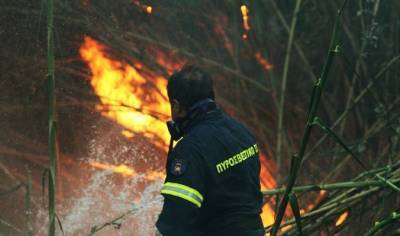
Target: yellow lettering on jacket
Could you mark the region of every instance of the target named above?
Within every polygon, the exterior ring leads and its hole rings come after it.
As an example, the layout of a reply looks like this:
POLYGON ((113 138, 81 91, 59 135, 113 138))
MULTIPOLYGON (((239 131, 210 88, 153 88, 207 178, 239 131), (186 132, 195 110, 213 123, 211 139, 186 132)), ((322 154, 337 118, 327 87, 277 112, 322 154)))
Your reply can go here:
POLYGON ((251 157, 255 156, 257 155, 254 155, 258 153, 258 149, 257 144, 255 144, 234 155, 217 164, 216 167, 218 174, 220 174, 230 168, 246 160, 251 157))

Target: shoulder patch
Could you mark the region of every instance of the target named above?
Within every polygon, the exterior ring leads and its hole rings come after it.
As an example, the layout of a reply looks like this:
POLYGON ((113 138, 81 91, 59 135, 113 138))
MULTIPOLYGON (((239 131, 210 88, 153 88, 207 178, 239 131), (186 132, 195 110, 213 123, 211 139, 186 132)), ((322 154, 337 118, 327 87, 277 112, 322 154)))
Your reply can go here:
POLYGON ((179 176, 185 173, 185 172, 187 168, 187 161, 183 159, 173 159, 170 164, 169 169, 170 173, 175 176, 179 176))

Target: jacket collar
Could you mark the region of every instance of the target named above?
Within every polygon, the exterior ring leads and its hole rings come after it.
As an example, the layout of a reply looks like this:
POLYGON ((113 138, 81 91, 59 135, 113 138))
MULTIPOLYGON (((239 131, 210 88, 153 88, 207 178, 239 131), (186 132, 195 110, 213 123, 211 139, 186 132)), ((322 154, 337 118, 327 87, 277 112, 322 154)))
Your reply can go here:
POLYGON ((213 109, 205 113, 200 115, 191 121, 188 125, 184 131, 184 135, 187 135, 192 129, 198 125, 202 124, 206 122, 216 120, 222 117, 223 116, 223 112, 218 108, 213 109))

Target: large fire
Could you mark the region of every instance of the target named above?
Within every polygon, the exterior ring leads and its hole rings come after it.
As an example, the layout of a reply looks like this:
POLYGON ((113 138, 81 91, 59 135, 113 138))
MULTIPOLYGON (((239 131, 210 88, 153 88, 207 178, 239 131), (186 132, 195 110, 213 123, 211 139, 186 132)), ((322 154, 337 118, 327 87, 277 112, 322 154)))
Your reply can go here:
MULTIPOLYGON (((128 138, 132 138, 138 135, 142 135, 157 147, 166 150, 168 146, 169 136, 165 123, 169 116, 169 104, 167 100, 166 87, 166 79, 161 76, 155 75, 150 78, 145 76, 138 71, 144 66, 138 63, 134 67, 125 63, 113 59, 105 53, 106 47, 93 39, 86 36, 80 50, 80 54, 83 59, 88 65, 92 74, 91 83, 94 91, 99 98, 101 103, 95 107, 102 115, 120 124, 125 129, 120 133, 128 138)), ((274 168, 273 163, 270 162, 262 155, 260 159, 262 164, 261 173, 261 184, 263 189, 275 188, 275 180, 271 173, 274 168)), ((117 174, 128 177, 134 176, 137 174, 134 169, 122 164, 116 165, 92 161, 88 164, 95 168, 113 171, 117 174)), ((156 52, 156 62, 170 73, 179 68, 184 64, 183 60, 179 62, 169 60, 162 52, 156 52)), ((269 225, 273 223, 274 219, 274 214, 270 205, 264 204, 262 216, 264 225, 269 225)), ((146 178, 152 180, 163 177, 158 173, 146 173, 146 178)))
POLYGON ((110 59, 106 55, 104 51, 105 47, 89 37, 85 37, 84 42, 80 49, 80 53, 83 59, 87 62, 92 74, 91 84, 94 90, 101 102, 96 108, 102 115, 115 121, 120 124, 125 128, 124 135, 132 137, 138 133, 149 139, 157 146, 161 148, 167 147, 169 136, 165 123, 166 120, 169 116, 169 105, 166 99, 166 80, 160 76, 153 78, 152 81, 157 90, 152 92, 146 88, 152 86, 146 78, 142 75, 133 67, 125 63, 110 59), (151 114, 162 114, 161 118, 151 114))

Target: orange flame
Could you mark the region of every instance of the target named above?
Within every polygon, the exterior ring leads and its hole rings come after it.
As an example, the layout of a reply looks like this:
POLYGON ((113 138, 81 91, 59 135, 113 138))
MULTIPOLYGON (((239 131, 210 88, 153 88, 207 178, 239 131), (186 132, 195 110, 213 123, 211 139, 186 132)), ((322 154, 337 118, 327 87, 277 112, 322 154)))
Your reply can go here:
POLYGON ((107 170, 111 170, 112 172, 120 174, 124 176, 124 177, 128 177, 136 175, 136 172, 131 168, 124 164, 116 165, 107 164, 98 162, 96 161, 90 160, 89 163, 90 166, 100 169, 107 170))
MULTIPOLYGON (((260 161, 261 165, 260 178, 261 186, 262 190, 271 189, 276 187, 276 183, 274 178, 271 173, 275 168, 275 166, 273 162, 268 159, 267 158, 264 153, 260 153, 260 161)), ((265 204, 262 209, 261 217, 264 225, 265 227, 274 223, 274 211, 270 204, 265 204)))
POLYGON ((153 13, 152 12, 152 6, 147 6, 146 8, 146 12, 149 14, 153 13))
POLYGON ((240 8, 241 10, 243 21, 243 26, 245 30, 245 31, 249 31, 250 29, 249 23, 248 21, 249 19, 248 14, 249 10, 248 12, 248 7, 246 5, 242 5, 240 8))
POLYGON ((266 189, 271 189, 276 188, 276 183, 275 179, 272 175, 273 170, 275 170, 276 169, 275 164, 271 159, 267 159, 266 155, 264 153, 260 152, 260 162, 261 166, 260 177, 261 187, 264 191, 266 189))
POLYGON ((110 59, 106 55, 104 46, 89 37, 85 37, 84 42, 80 49, 80 55, 88 65, 92 73, 91 85, 101 101, 101 105, 95 107, 103 115, 111 119, 116 121, 126 129, 123 133, 126 136, 131 137, 139 133, 152 140, 155 145, 165 149, 169 140, 169 134, 164 122, 169 115, 169 105, 166 99, 166 80, 160 76, 150 79, 146 78, 130 65, 110 59), (149 93, 147 88, 153 84, 159 92, 153 91, 149 93), (151 114, 155 113, 163 115, 164 120, 151 114))
POLYGON ((228 19, 226 15, 220 15, 222 16, 217 16, 215 22, 216 22, 214 25, 214 29, 213 29, 215 33, 223 42, 225 49, 227 49, 227 50, 232 57, 234 53, 233 50, 234 48, 232 43, 226 32, 226 30, 229 26, 228 21, 228 19))
POLYGON ((257 52, 255 55, 255 57, 258 63, 263 66, 264 69, 267 70, 267 71, 272 69, 273 68, 273 64, 271 64, 268 60, 264 58, 260 52, 257 52))
MULTIPOLYGON (((316 202, 316 204, 320 202, 327 194, 328 192, 325 190, 320 190, 318 194, 318 195, 314 201, 315 204, 316 202)), ((316 205, 312 203, 310 204, 306 207, 306 211, 309 211, 316 205)))
MULTIPOLYGON (((134 169, 124 164, 116 165, 98 162, 99 161, 89 160, 89 165, 95 168, 103 170, 109 170, 113 172, 114 173, 122 175, 124 177, 130 177, 137 176, 138 174, 134 169)), ((165 174, 163 172, 157 171, 149 171, 151 172, 147 172, 144 178, 149 181, 162 180, 165 178, 165 174)))
POLYGON ((338 226, 339 226, 344 223, 347 218, 348 218, 349 213, 350 212, 346 211, 342 213, 339 217, 335 223, 336 228, 338 226))
POLYGON ((243 27, 245 32, 242 36, 243 39, 247 39, 247 33, 250 29, 248 12, 248 7, 245 5, 241 5, 240 9, 242 14, 243 23, 243 27))
POLYGON ((178 70, 183 67, 183 66, 186 62, 186 61, 181 59, 177 59, 175 55, 174 56, 175 52, 173 51, 167 54, 163 53, 160 51, 149 51, 152 53, 156 55, 155 60, 155 61, 165 69, 169 75, 171 75, 178 70))
POLYGON ((263 224, 265 227, 273 224, 274 222, 274 211, 271 206, 272 205, 266 204, 263 205, 261 216, 260 214, 263 224))

